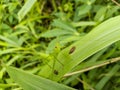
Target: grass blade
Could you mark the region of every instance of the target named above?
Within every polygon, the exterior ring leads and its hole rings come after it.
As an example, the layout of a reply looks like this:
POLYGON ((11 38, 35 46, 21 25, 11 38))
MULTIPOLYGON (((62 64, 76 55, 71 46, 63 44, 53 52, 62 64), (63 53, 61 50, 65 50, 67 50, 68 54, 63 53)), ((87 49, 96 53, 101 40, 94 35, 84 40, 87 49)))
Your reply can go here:
POLYGON ((20 22, 24 17, 30 10, 34 4, 37 0, 27 0, 27 1, 20 11, 18 13, 18 18, 20 22))
POLYGON ((120 69, 120 65, 118 64, 114 66, 108 74, 99 81, 95 87, 97 90, 102 90, 102 89, 105 85, 116 72, 120 69))
POLYGON ((5 68, 7 69, 7 70, 12 79, 16 82, 21 85, 24 90, 51 90, 49 89, 54 90, 75 90, 75 89, 68 87, 64 85, 60 84, 57 83, 44 78, 33 75, 21 70, 17 69, 13 67, 9 67, 11 66, 5 68))
MULTIPOLYGON (((64 66, 61 66, 61 64, 57 62, 55 64, 55 70, 59 71, 59 74, 58 75, 52 74, 50 75, 53 76, 53 80, 60 80, 60 79, 64 74, 68 72, 77 65, 84 61, 85 59, 94 54, 100 50, 106 47, 119 40, 120 40, 120 16, 118 16, 113 18, 112 18, 106 21, 99 25, 95 28, 89 33, 81 39, 67 48, 60 52, 57 58, 64 66), (73 46, 76 47, 76 48, 73 53, 69 54, 70 51, 73 46)), ((43 69, 40 73, 40 75, 44 74, 45 72, 49 72, 47 71, 50 70, 45 68, 45 70, 43 69)), ((45 77, 49 77, 49 73, 48 76, 45 77)))

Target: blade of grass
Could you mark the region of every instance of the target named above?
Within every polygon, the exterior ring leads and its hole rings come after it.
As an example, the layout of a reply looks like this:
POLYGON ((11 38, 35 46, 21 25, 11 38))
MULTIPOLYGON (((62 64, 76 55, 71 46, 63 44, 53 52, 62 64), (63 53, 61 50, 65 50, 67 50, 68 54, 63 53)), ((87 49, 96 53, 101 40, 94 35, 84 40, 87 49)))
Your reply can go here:
MULTIPOLYGON (((57 75, 53 75, 53 80, 58 80, 56 81, 60 80, 61 76, 62 78, 64 74, 68 72, 77 65, 84 61, 85 59, 94 54, 100 50, 106 47, 119 40, 120 40, 120 16, 116 16, 116 17, 110 19, 106 21, 99 25, 95 28, 89 33, 81 39, 67 48, 60 52, 57 58, 58 58, 58 59, 64 66, 62 67, 60 63, 56 62, 55 65, 55 70, 58 70, 59 72, 59 74, 57 75), (71 54, 69 54, 69 52, 73 46, 76 47, 75 51, 71 54)), ((40 73, 40 75, 42 75, 50 69, 48 69, 44 70, 44 67, 40 73)), ((49 72, 48 75, 45 76, 48 77, 50 76, 49 72)))
POLYGON ((12 46, 17 47, 19 47, 18 43, 17 43, 14 41, 4 36, 0 35, 0 39, 3 40, 8 43, 12 46))
POLYGON ((19 22, 23 19, 25 15, 29 12, 32 7, 37 0, 27 0, 27 1, 20 11, 18 12, 18 16, 19 22))
POLYGON ((26 72, 13 67, 9 67, 11 66, 7 67, 6 66, 7 71, 12 79, 16 82, 21 85, 24 90, 51 90, 49 89, 54 90, 75 90, 75 89, 68 87, 64 85, 60 84, 57 83, 44 78, 33 75, 26 72))
POLYGON ((102 89, 112 76, 120 69, 120 65, 118 64, 116 64, 109 72, 108 74, 99 81, 95 87, 97 90, 102 90, 102 89))

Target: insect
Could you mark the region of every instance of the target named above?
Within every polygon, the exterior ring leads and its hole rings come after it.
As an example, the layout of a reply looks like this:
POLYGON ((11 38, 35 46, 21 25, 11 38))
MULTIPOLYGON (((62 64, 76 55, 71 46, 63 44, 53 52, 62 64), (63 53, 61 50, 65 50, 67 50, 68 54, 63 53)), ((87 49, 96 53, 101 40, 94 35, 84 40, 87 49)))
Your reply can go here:
POLYGON ((58 75, 60 73, 56 70, 54 70, 54 74, 58 75))
POLYGON ((71 54, 75 51, 76 47, 74 46, 70 49, 69 54, 71 54))

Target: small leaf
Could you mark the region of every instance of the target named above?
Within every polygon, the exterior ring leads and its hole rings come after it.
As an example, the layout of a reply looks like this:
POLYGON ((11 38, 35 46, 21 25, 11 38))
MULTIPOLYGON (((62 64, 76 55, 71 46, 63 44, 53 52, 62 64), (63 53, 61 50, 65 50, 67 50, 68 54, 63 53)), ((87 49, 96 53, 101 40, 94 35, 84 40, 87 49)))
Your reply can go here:
POLYGON ((85 14, 89 12, 91 8, 91 5, 88 5, 84 4, 84 5, 77 7, 77 8, 74 15, 74 21, 79 21, 81 18, 87 16, 85 14))
POLYGON ((100 21, 99 22, 104 20, 107 8, 108 7, 102 7, 97 11, 97 15, 96 13, 94 20, 96 21, 100 21))
POLYGON ((84 5, 80 7, 79 8, 78 16, 88 13, 91 8, 91 6, 89 5, 84 5))
POLYGON ((57 37, 61 35, 69 34, 73 34, 74 33, 66 30, 58 29, 53 29, 51 30, 50 30, 46 32, 41 35, 43 37, 48 37, 46 38, 52 37, 56 37, 57 35, 57 37))
POLYGON ((71 26, 73 25, 71 25, 67 22, 60 20, 54 20, 54 22, 52 24, 53 26, 58 27, 62 29, 67 30, 74 32, 76 32, 76 29, 71 26))
POLYGON ((0 36, 0 40, 2 40, 6 42, 12 46, 15 47, 19 47, 19 44, 15 41, 17 41, 17 38, 16 37, 12 38, 8 38, 1 35, 0 36))
POLYGON ((27 0, 27 1, 20 11, 18 13, 18 18, 20 22, 24 17, 30 10, 34 4, 37 0, 27 0))

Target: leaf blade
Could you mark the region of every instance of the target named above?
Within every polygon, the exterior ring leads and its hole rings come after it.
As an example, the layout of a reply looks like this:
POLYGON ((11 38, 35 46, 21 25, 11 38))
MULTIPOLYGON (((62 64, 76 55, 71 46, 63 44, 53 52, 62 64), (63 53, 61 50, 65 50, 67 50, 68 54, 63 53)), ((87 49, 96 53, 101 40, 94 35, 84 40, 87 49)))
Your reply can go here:
MULTIPOLYGON (((100 50, 110 45, 119 40, 120 40, 120 23, 119 25, 120 21, 120 16, 116 16, 116 17, 110 19, 106 21, 99 25, 95 28, 89 33, 81 39, 67 48, 60 52, 57 58, 63 65, 62 65, 58 62, 55 63, 55 70, 58 70, 59 71, 59 75, 55 76, 57 75, 50 74, 53 76, 53 80, 56 80, 57 81, 61 79, 61 77, 72 69, 77 65, 84 61, 85 59, 94 54, 100 50), (75 53, 69 54, 70 49, 74 46, 76 47, 76 50, 73 52, 75 53)), ((42 75, 42 73, 46 72, 46 70, 45 72, 43 68, 41 75, 42 75)))
POLYGON ((44 78, 40 77, 27 73, 26 72, 13 67, 8 66, 7 68, 6 66, 7 71, 13 80, 21 85, 23 89, 28 90, 49 90, 51 87, 51 90, 75 90, 75 89, 68 87, 64 85, 60 84, 57 83, 44 78))
POLYGON ((18 18, 20 22, 24 17, 30 10, 34 4, 37 0, 27 0, 27 1, 20 11, 18 13, 18 18))

